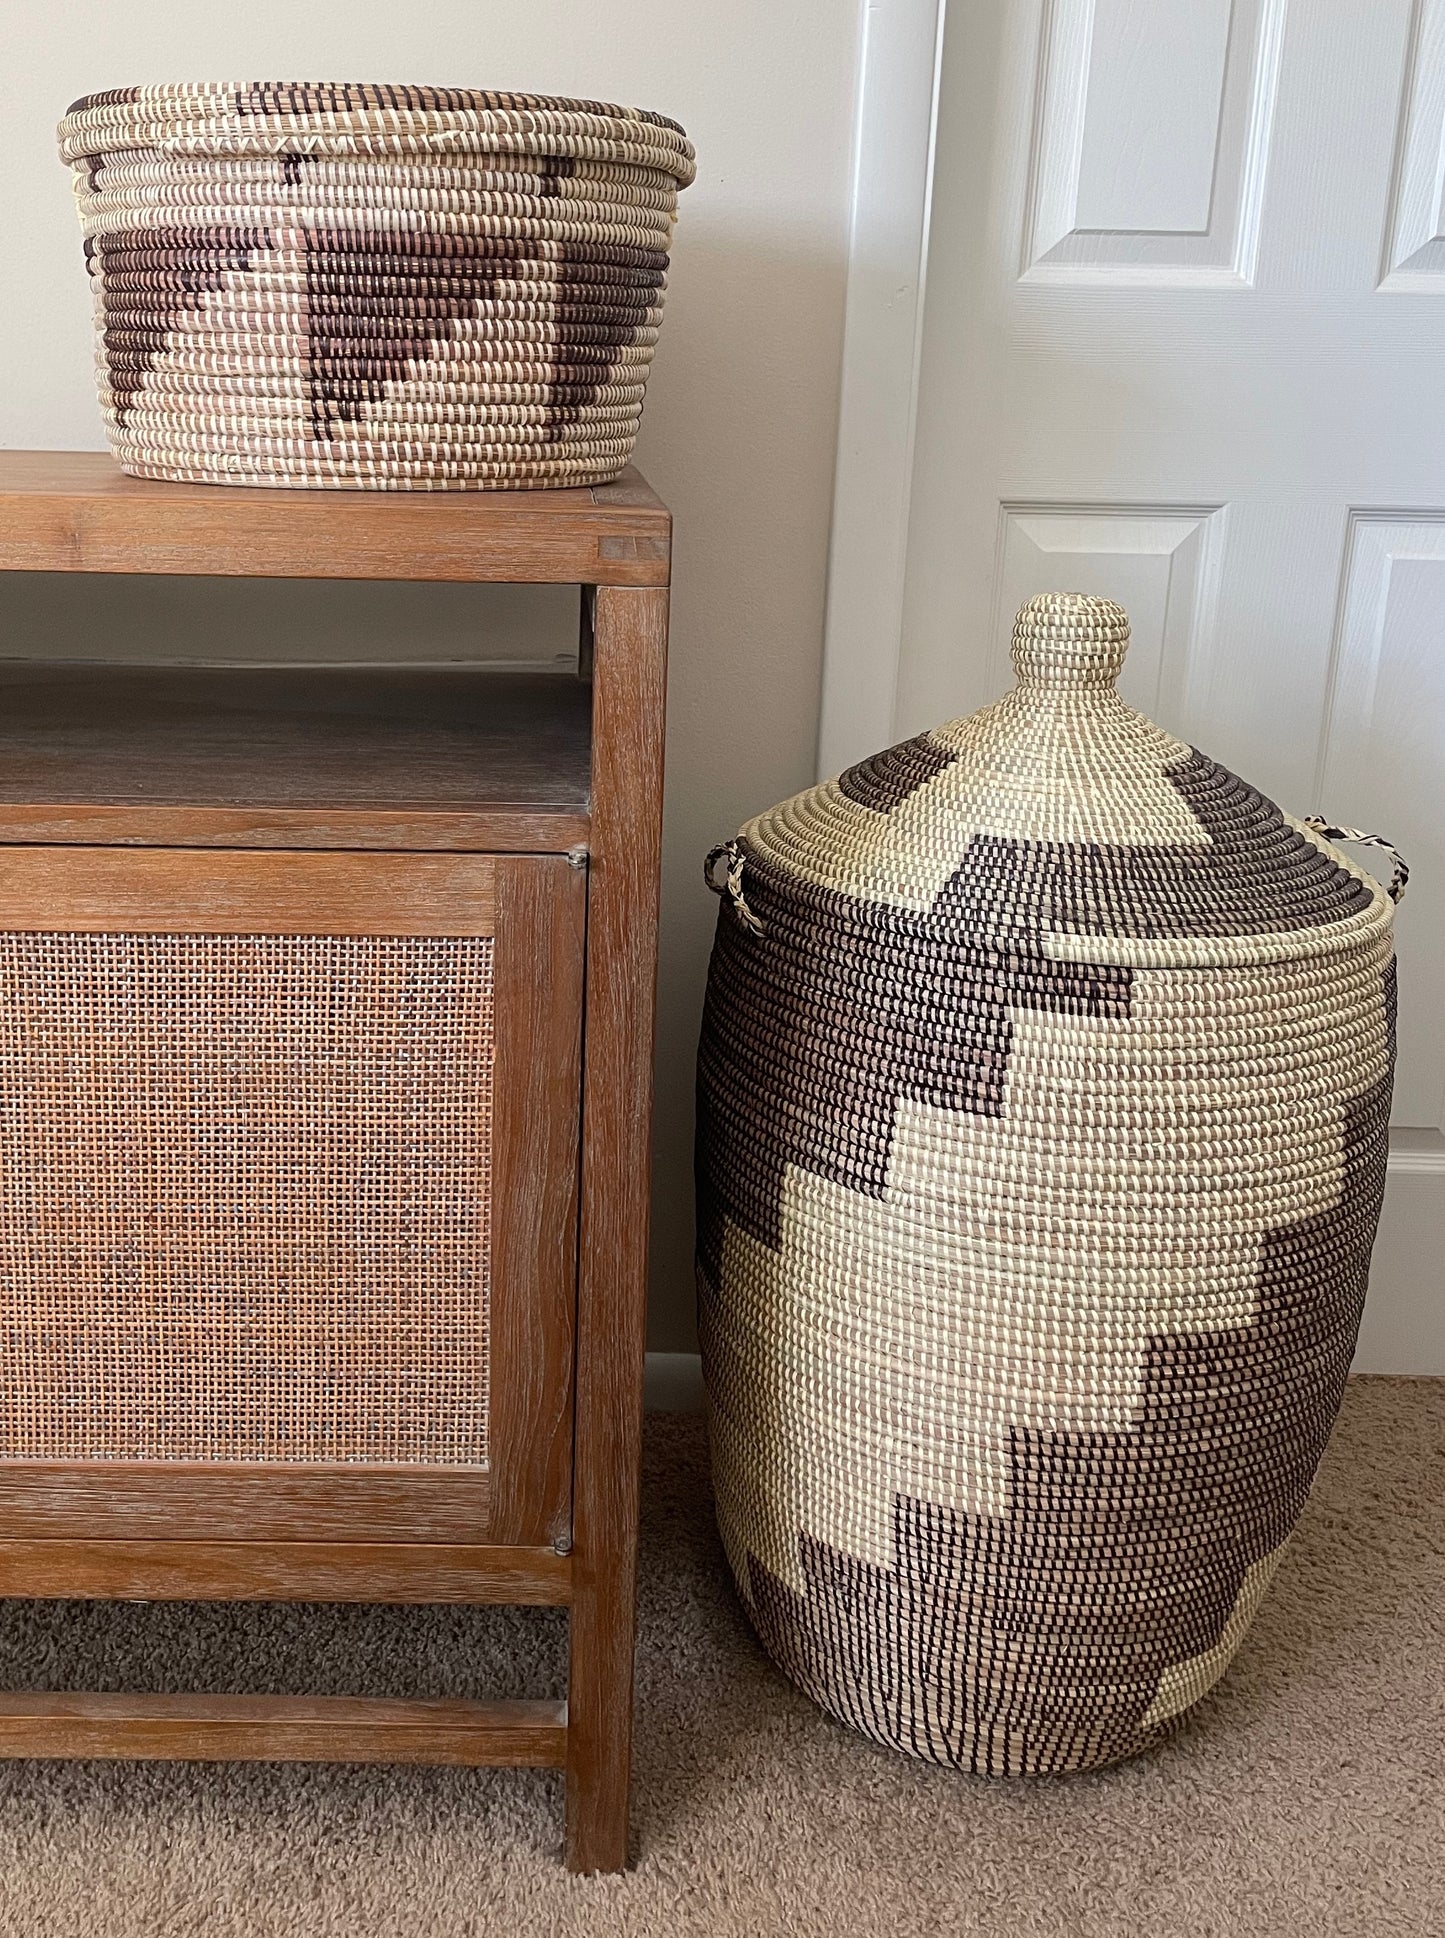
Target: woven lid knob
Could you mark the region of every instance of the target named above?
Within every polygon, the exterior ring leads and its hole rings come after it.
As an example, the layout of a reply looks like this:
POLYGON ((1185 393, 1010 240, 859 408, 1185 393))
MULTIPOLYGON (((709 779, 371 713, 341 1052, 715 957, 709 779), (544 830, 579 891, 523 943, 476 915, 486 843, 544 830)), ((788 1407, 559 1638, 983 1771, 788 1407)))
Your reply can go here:
POLYGON ((1051 593, 1033 598, 1020 608, 1013 631, 1011 655, 1020 686, 1031 688, 1112 688, 1123 665, 1130 634, 1128 615, 1120 606, 1108 600, 1083 594, 1051 593))

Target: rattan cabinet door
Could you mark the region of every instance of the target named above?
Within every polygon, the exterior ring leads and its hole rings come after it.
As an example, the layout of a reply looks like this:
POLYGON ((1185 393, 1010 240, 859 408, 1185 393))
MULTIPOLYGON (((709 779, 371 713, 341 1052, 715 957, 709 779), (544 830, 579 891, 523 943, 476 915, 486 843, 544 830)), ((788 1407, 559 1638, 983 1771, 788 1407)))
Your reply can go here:
POLYGON ((548 1542, 567 1529, 585 874, 564 858, 21 848, 0 850, 0 1534, 548 1542))

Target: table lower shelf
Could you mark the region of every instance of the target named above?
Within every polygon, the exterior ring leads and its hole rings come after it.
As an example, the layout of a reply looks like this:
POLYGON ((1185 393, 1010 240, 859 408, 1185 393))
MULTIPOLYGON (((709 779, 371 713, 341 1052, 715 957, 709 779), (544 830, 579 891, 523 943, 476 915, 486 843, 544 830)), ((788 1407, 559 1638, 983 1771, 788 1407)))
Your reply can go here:
POLYGON ((223 1601, 244 1600, 421 1604, 442 1603, 561 1606, 572 1600, 571 1558, 547 1547, 362 1542, 0 1539, 0 1596, 65 1599, 223 1601))
POLYGON ((0 1692, 0 1757, 228 1761, 320 1761, 470 1766, 564 1767, 567 1749, 567 1704, 558 1701, 500 1700, 491 1702, 331 1697, 0 1692))

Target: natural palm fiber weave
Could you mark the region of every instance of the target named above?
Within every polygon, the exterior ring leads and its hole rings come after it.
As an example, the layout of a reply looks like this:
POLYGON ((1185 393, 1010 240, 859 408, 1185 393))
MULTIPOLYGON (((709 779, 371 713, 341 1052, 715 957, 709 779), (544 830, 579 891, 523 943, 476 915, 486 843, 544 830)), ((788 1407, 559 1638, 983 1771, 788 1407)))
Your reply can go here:
POLYGON ((98 382, 108 437, 123 468, 145 475, 230 483, 408 489, 566 486, 611 479, 630 461, 659 327, 678 191, 694 177, 693 151, 681 129, 661 116, 601 103, 478 91, 337 84, 197 84, 116 91, 78 101, 60 125, 61 156, 72 164, 95 303, 98 382), (484 435, 524 420, 534 436, 484 435))
POLYGON ((997 705, 894 748, 748 822, 730 847, 700 1052, 700 1315, 721 1529, 741 1592, 767 1648, 818 1702, 887 1745, 982 1772, 1052 1773, 1109 1762, 1158 1741, 1226 1669, 1276 1568, 1329 1434, 1353 1351, 1383 1185, 1394 1011, 1391 897, 1318 832, 1124 705, 1113 688, 1128 637, 1127 616, 1107 601, 1049 595, 1024 607, 1013 638, 1018 687, 997 705))

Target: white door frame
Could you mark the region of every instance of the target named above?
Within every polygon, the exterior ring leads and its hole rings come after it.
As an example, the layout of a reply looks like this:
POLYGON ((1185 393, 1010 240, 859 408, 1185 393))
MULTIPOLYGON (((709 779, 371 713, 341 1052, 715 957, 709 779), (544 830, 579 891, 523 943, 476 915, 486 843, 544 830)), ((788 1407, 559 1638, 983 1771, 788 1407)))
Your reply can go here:
POLYGON ((943 34, 947 0, 863 0, 855 114, 843 355, 826 607, 818 763, 823 778, 891 741, 901 648, 909 515, 943 34))

